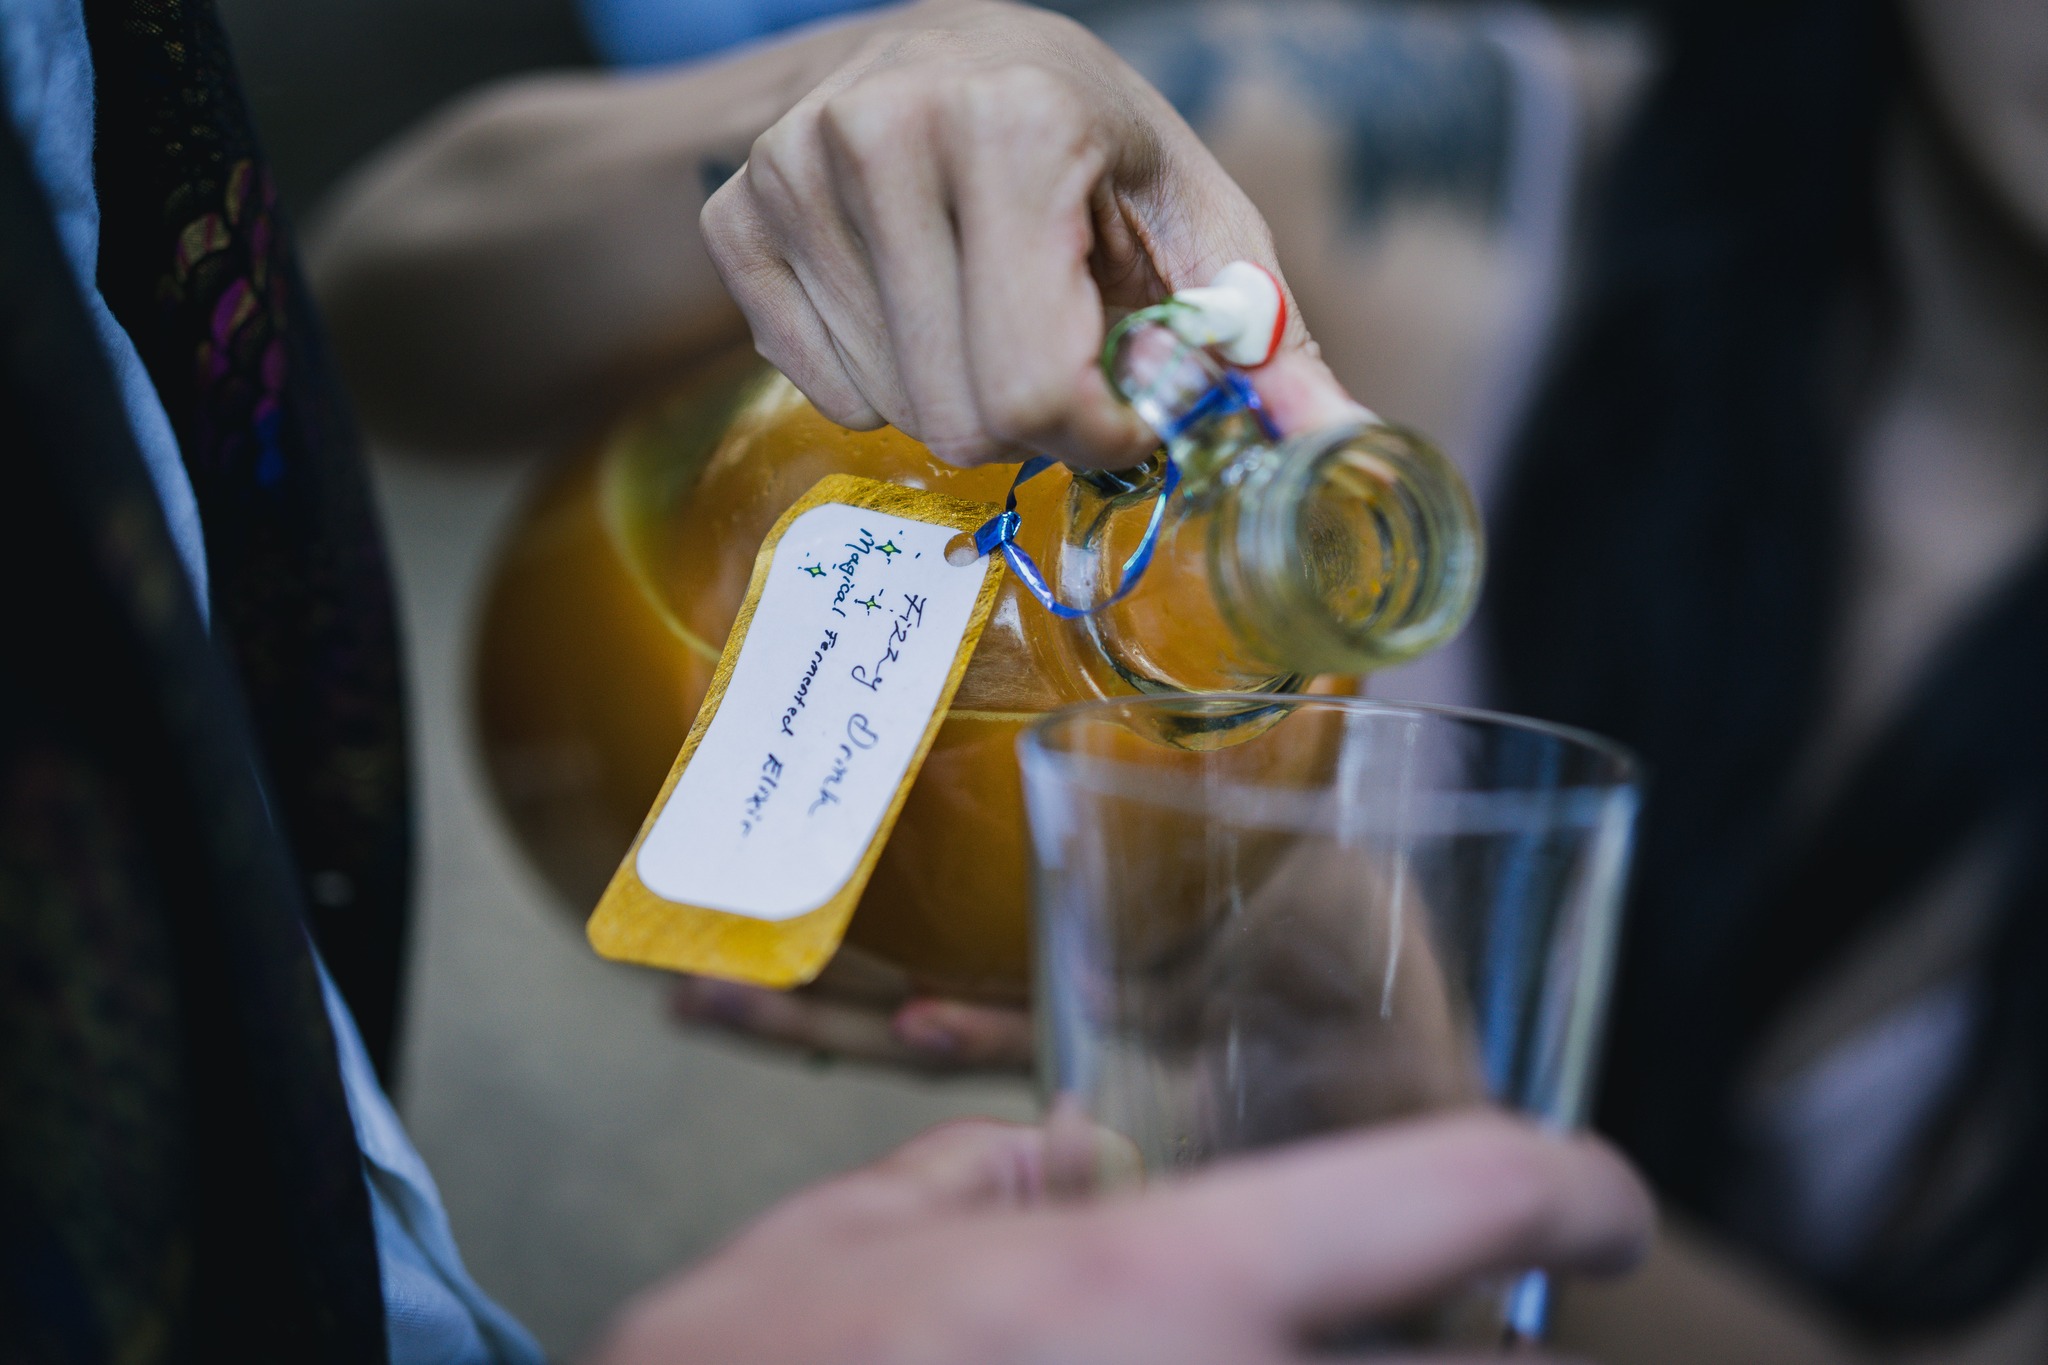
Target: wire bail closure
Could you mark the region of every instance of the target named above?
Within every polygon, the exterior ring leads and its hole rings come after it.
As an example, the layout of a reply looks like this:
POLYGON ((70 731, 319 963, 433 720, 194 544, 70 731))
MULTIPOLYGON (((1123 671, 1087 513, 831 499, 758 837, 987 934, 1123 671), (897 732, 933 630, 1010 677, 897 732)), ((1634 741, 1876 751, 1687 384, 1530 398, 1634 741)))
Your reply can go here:
MULTIPOLYGON (((1139 544, 1123 565, 1119 582, 1111 596, 1089 607, 1077 607, 1058 600, 1034 560, 1015 542, 1022 523, 1016 508, 1018 487, 1053 465, 1051 457, 1036 457, 1021 464, 1008 493, 1004 509, 973 533, 973 544, 979 557, 1000 551, 1030 595, 1058 619, 1084 619, 1119 603, 1134 590, 1154 557, 1169 502, 1183 475, 1171 451, 1174 442, 1198 424, 1242 411, 1251 413, 1269 442, 1278 436, 1254 388, 1236 368, 1225 368, 1219 379, 1190 406, 1156 431, 1165 448, 1166 467, 1149 522, 1139 544)), ((1111 329, 1102 351, 1100 366, 1112 390, 1129 403, 1112 363, 1124 335, 1140 324, 1163 325, 1188 345, 1206 348, 1237 364, 1263 365, 1277 347, 1287 317, 1284 293, 1270 271, 1249 261, 1229 264, 1207 287, 1183 291, 1155 305, 1128 314, 1111 329)))
MULTIPOLYGON (((1009 490, 1004 510, 972 533, 976 555, 984 556, 1000 550, 1024 587, 1041 606, 1059 619, 1072 620, 1089 617, 1119 603, 1134 590, 1154 557, 1169 501, 1180 484, 1183 473, 1169 451, 1159 493, 1141 541, 1124 563, 1117 588, 1109 597, 1089 607, 1078 607, 1059 601, 1032 557, 1015 542, 1022 520, 1016 508, 1018 488, 1056 463, 1050 457, 1038 456, 1022 464, 1009 490)), ((1161 436, 1171 442, 1197 422, 1241 410, 1254 414, 1269 439, 1275 437, 1272 426, 1253 387, 1239 374, 1231 370, 1161 436)))
POLYGON ((1014 541, 1022 522, 1016 507, 1018 487, 1056 463, 1049 457, 1039 456, 1021 465, 1008 493, 1004 510, 974 532, 973 541, 977 554, 985 556, 1000 549, 1013 572, 1035 600, 1058 619, 1071 620, 1089 617, 1123 600, 1136 587, 1154 555, 1169 501, 1182 478, 1178 466, 1169 456, 1160 488, 1141 541, 1123 565, 1117 589, 1107 598, 1089 607, 1075 607, 1059 601, 1030 554, 1014 541))

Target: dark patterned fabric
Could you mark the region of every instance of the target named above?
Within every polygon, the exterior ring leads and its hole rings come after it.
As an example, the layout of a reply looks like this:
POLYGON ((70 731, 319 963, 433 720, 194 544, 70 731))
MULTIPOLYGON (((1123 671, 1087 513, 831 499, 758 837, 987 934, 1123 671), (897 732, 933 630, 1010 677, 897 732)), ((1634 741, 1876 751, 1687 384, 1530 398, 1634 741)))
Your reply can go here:
POLYGON ((410 860, 406 755, 393 598, 358 438, 337 382, 237 85, 224 36, 209 0, 86 0, 96 79, 96 178, 103 216, 98 281, 110 307, 134 340, 170 415, 196 492, 207 546, 214 634, 232 649, 253 716, 273 797, 298 863, 315 937, 387 1082, 399 991, 410 860))
POLYGON ((66 1362, 382 1362, 385 1352, 377 1258, 362 1170, 304 926, 298 875, 260 787, 263 760, 234 673, 203 628, 116 391, 56 240, 40 190, 9 127, 0 126, 0 570, 6 644, 0 648, 0 1359, 14 1365, 66 1362))

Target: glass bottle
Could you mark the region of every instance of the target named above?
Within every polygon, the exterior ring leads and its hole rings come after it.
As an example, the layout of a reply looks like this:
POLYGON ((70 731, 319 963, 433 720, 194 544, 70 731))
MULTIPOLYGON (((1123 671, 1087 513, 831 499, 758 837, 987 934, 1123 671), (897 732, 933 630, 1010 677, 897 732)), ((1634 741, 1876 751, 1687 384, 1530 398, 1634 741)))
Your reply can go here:
POLYGON ((1081 602, 1100 601, 1113 590, 1116 569, 1140 540, 1171 460, 1181 475, 1144 582, 1129 597, 1082 619, 1102 662, 1136 692, 1284 690, 1318 674, 1362 675, 1416 658, 1452 637, 1470 615, 1484 565, 1477 511, 1459 474, 1426 440, 1364 412, 1353 422, 1282 440, 1273 437, 1249 383, 1146 309, 1112 331, 1103 366, 1113 385, 1162 439, 1162 450, 1139 469, 1122 475, 1082 474, 1072 479, 1055 577, 1064 593, 1081 602))
MULTIPOLYGON (((1457 472, 1419 436, 1373 419, 1276 442, 1237 375, 1149 309, 1119 326, 1105 351, 1105 373, 1163 439, 1161 454, 1125 473, 1048 473, 1017 488, 1018 547, 1044 568, 1051 592, 1070 605, 1103 602, 1145 535, 1171 459, 1181 471, 1149 565, 1122 599, 1073 621, 1056 618, 1007 573, 995 610, 850 926, 842 959, 887 968, 868 977, 897 987, 1000 1000, 1021 1000, 1028 986, 1028 877, 1014 738, 1037 715, 1073 700, 1146 691, 1352 691, 1357 676, 1413 658, 1456 633, 1475 598, 1483 557, 1476 512, 1457 472)), ((492 573, 475 657, 479 732, 491 784, 521 843, 578 910, 588 909, 632 838, 688 729, 746 589, 758 545, 778 515, 827 473, 849 472, 1000 506, 1014 468, 951 469, 898 431, 852 432, 826 421, 783 377, 746 355, 718 361, 664 401, 632 415, 549 477, 517 520, 492 573)))

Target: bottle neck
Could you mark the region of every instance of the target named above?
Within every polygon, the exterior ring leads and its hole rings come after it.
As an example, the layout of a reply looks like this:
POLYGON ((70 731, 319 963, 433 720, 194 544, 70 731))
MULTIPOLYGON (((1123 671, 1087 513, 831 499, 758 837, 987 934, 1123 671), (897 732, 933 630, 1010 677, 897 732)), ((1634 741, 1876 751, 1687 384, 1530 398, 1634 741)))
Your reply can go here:
POLYGON ((1403 429, 1372 420, 1305 434, 1248 455, 1237 467, 1209 537, 1209 577, 1223 616, 1250 647, 1300 673, 1366 674, 1410 661, 1450 640, 1470 616, 1483 572, 1483 538, 1475 506, 1458 472, 1428 442, 1403 429))
POLYGON ((1163 324, 1137 314, 1113 331, 1106 347, 1105 371, 1112 385, 1161 439, 1162 447, 1182 472, 1184 494, 1200 505, 1245 452, 1267 444, 1269 437, 1248 386, 1219 362, 1207 349, 1187 342, 1163 324))
MULTIPOLYGON (((1164 580, 1105 613, 1090 626, 1098 644, 1128 679, 1203 690, 1284 685, 1318 673, 1359 674, 1405 662, 1443 643, 1464 624, 1477 593, 1484 555, 1477 514, 1461 478, 1434 448, 1415 434, 1371 420, 1274 442, 1238 378, 1204 350, 1140 315, 1112 334, 1104 367, 1114 385, 1157 433, 1184 477, 1155 572, 1164 580), (1154 638, 1166 630, 1185 631, 1199 594, 1216 621, 1194 648, 1161 649, 1154 638), (1142 610, 1162 588, 1180 604, 1172 613, 1142 610), (1132 659, 1176 665, 1165 678, 1131 664, 1132 659)), ((1105 540, 1157 484, 1162 467, 1156 464, 1135 483, 1126 475, 1076 488, 1072 532, 1105 540)))

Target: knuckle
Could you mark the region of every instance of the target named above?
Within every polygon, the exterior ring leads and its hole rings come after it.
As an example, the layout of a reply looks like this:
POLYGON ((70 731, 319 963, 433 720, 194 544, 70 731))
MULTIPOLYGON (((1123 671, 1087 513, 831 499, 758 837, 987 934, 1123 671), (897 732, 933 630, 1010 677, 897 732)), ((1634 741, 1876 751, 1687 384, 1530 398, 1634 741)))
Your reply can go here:
POLYGON ((769 214, 786 214, 800 211, 805 200, 806 190, 815 178, 816 147, 812 119, 794 111, 758 137, 750 149, 744 172, 745 185, 756 203, 769 214))
POLYGON ((975 67, 956 72, 941 83, 935 95, 945 105, 945 122, 962 134, 970 147, 1013 146, 1042 155, 1067 153, 1087 136, 1086 96, 1061 74, 1027 62, 993 67, 975 67))
POLYGON ((742 311, 746 313, 753 339, 753 350, 761 359, 787 376, 791 368, 791 348, 763 321, 756 318, 753 312, 747 310, 745 300, 741 300, 742 311))
POLYGON ((828 98, 817 115, 820 132, 837 158, 858 174, 870 177, 885 164, 900 157, 926 124, 928 87, 892 77, 874 79, 828 98))
POLYGON ((936 1124, 913 1136, 874 1164, 878 1170, 915 1170, 934 1160, 947 1158, 962 1152, 972 1152, 1007 1137, 1011 1127, 996 1120, 973 1117, 956 1117, 936 1124))
MULTIPOLYGON (((854 431, 872 431, 886 424, 884 417, 855 389, 808 378, 797 385, 821 414, 838 426, 854 431)), ((791 373, 792 382, 796 382, 795 374, 791 373)))
POLYGON ((867 1171, 856 1171, 836 1176, 800 1192, 774 1208, 758 1222, 801 1231, 808 1239, 834 1240, 852 1236, 890 1218, 896 1211, 892 1189, 867 1171))
POLYGON ((1072 120, 1078 105, 1068 79, 1039 64, 1019 62, 975 72, 960 82, 955 94, 965 114, 986 125, 1005 127, 1021 124, 1034 127, 1072 120))
POLYGON ((1035 1249, 1045 1254, 1019 1258, 1012 1263, 1011 1288, 1024 1303, 1059 1303, 1072 1321, 1137 1325, 1205 1319, 1219 1323, 1243 1319, 1243 1287, 1252 1276, 1213 1229, 1194 1228, 1181 1219, 1162 1219, 1129 1203, 1061 1217, 1064 1227, 1035 1249))
POLYGON ((1012 370, 985 384, 981 408, 988 436, 1005 445, 1036 445, 1065 427, 1071 415, 1071 394, 1051 376, 1012 370))
POLYGON ((751 254, 759 232, 759 219, 741 178, 736 176, 709 197, 699 214, 700 234, 708 252, 722 274, 730 274, 740 268, 751 254))
POLYGON ((779 312, 748 305, 760 302, 751 298, 739 299, 753 334, 755 353, 786 376, 821 414, 836 425, 853 430, 872 430, 882 425, 884 420, 844 374, 835 360, 822 357, 779 312))

